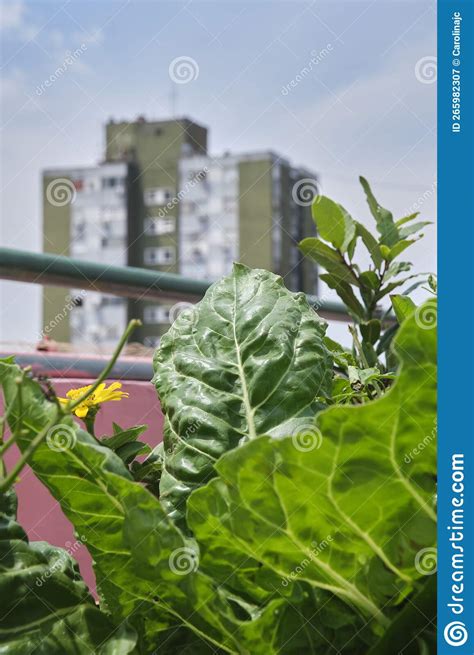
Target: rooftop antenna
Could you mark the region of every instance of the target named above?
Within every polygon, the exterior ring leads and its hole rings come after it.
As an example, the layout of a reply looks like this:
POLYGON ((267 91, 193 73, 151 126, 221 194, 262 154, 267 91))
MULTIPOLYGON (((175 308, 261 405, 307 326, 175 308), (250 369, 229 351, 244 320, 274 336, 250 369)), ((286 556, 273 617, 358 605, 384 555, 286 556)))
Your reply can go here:
POLYGON ((176 117, 177 94, 177 86, 172 80, 171 85, 170 97, 171 113, 171 117, 174 118, 176 117))

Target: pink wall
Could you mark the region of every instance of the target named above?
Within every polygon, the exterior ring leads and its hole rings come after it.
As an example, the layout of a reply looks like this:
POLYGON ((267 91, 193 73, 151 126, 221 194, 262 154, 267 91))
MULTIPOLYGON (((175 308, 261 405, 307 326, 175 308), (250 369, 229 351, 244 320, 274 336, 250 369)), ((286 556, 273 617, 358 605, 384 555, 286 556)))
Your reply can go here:
MULTIPOLYGON (((90 557, 85 547, 74 537, 73 528, 62 512, 60 507, 47 490, 36 478, 30 469, 26 468, 22 473, 20 481, 16 486, 19 504, 18 517, 19 522, 26 531, 31 540, 43 540, 55 545, 69 550, 78 561, 82 575, 91 589, 95 589, 95 582, 90 557)), ((122 389, 130 394, 128 399, 104 404, 96 418, 96 435, 112 434, 112 420, 125 428, 140 424, 147 424, 150 428, 139 438, 153 447, 162 440, 163 417, 161 413, 155 389, 150 382, 132 381, 124 381, 122 389)), ((92 380, 70 378, 71 379, 51 379, 58 396, 65 396, 67 390, 91 384, 92 380)), ((5 459, 9 469, 18 456, 18 450, 12 448, 5 459)))

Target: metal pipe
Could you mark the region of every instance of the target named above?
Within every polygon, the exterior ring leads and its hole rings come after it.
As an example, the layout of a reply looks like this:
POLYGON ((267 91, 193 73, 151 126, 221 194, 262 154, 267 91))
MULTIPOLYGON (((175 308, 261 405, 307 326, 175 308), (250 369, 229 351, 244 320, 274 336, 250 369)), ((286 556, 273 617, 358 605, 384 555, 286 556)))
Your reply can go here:
MULTIPOLYGON (((131 298, 148 300, 153 299, 161 300, 169 298, 180 300, 197 301, 204 295, 211 283, 207 281, 190 279, 176 274, 154 271, 147 269, 111 265, 46 253, 37 253, 1 247, 0 252, 0 278, 7 280, 70 288, 77 288, 131 298)), ((319 315, 328 319, 347 322, 352 320, 341 303, 309 296, 309 303, 316 307, 319 315)))

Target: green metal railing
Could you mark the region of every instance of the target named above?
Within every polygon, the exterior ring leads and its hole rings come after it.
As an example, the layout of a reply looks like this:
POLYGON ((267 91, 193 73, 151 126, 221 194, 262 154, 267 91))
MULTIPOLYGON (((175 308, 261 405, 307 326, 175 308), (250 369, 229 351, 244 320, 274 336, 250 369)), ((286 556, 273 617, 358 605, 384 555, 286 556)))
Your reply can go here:
MULTIPOLYGON (((0 248, 0 279, 54 286, 83 289, 131 298, 148 300, 152 299, 161 300, 169 298, 194 302, 202 298, 211 283, 192 279, 169 273, 157 272, 141 268, 116 266, 45 253, 37 253, 7 248, 0 248)), ((309 302, 316 308, 321 316, 332 320, 347 321, 351 319, 342 303, 317 298, 313 296, 308 296, 309 302)))

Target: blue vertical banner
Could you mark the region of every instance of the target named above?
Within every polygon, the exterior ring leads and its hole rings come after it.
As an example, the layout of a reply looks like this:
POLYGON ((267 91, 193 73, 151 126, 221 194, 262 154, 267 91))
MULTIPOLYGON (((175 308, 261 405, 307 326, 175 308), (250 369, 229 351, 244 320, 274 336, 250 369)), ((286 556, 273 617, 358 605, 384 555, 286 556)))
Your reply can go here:
POLYGON ((474 332, 474 167, 474 85, 473 81, 474 59, 474 0, 440 0, 438 6, 438 165, 439 267, 439 370, 438 473, 439 477, 438 542, 438 655, 473 655, 474 651, 474 332))

